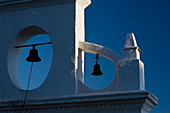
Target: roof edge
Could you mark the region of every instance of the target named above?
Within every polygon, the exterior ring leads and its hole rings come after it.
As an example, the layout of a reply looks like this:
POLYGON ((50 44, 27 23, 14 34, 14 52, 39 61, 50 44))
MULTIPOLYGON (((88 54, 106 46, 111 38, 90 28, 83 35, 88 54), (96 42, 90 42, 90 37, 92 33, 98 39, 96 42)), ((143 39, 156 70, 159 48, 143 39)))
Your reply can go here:
POLYGON ((0 0, 0 7, 14 5, 18 4, 31 3, 38 3, 43 2, 48 3, 46 2, 57 4, 64 3, 73 2, 76 0, 47 0, 49 1, 45 0, 38 0, 40 1, 34 0, 16 0, 18 1, 14 0, 0 0))

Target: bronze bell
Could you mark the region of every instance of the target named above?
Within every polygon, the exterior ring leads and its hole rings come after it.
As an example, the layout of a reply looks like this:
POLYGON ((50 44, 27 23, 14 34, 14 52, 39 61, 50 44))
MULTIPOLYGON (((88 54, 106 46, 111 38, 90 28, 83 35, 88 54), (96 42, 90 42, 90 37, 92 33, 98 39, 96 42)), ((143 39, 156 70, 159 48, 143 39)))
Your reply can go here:
POLYGON ((26 59, 26 61, 31 62, 40 62, 41 60, 39 56, 38 55, 38 50, 36 49, 35 48, 33 45, 33 49, 30 50, 29 55, 26 59))
POLYGON ((96 54, 95 60, 96 58, 96 64, 94 65, 93 72, 91 74, 95 76, 99 76, 104 74, 101 72, 100 65, 99 66, 98 61, 99 57, 97 56, 100 54, 96 54))
POLYGON ((93 72, 90 74, 97 76, 103 75, 102 71, 101 73, 100 65, 96 62, 96 64, 94 66, 93 72))

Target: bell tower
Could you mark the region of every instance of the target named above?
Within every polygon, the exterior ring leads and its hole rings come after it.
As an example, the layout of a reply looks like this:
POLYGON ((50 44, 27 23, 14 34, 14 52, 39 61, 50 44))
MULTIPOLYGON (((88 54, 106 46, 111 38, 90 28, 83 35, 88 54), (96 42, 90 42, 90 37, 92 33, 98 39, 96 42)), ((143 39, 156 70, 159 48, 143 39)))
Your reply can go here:
POLYGON ((48 34, 51 40, 53 49, 53 56, 52 65, 49 73, 46 79, 43 84, 39 87, 33 90, 29 91, 28 99, 37 99, 54 98, 59 96, 74 95, 76 90, 76 75, 75 71, 77 67, 78 47, 78 41, 84 41, 84 9, 92 2, 89 0, 47 0, 43 1, 31 0, 21 0, 17 1, 13 0, 8 1, 0 2, 0 36, 2 40, 0 43, 1 47, 0 48, 1 55, 0 53, 1 62, 0 69, 1 76, 0 83, 0 101, 10 101, 17 100, 21 101, 24 96, 25 92, 21 87, 18 78, 18 62, 20 53, 22 49, 14 48, 17 46, 23 45, 31 38, 36 35, 41 34, 48 34))
MULTIPOLYGON (((8 0, 6 1, 0 2, 0 38, 1 36, 0 46, 0 113, 16 113, 20 112, 29 113, 50 113, 92 113, 126 113, 124 112, 133 113, 149 113, 152 108, 157 105, 158 99, 151 93, 145 90, 144 70, 144 66, 140 58, 140 50, 137 45, 134 34, 130 32, 127 36, 126 43, 123 50, 123 58, 112 50, 96 44, 85 42, 84 17, 84 11, 86 7, 90 5, 91 1, 89 0, 14 0, 8 0), (28 40, 39 34, 48 34, 51 40, 53 51, 53 57, 51 67, 47 77, 41 86, 32 90, 28 90, 27 98, 24 100, 26 90, 22 89, 21 85, 18 79, 18 64, 19 58, 22 48, 15 48, 18 46, 25 45, 28 40), (95 90, 88 87, 84 84, 84 52, 92 53, 107 58, 115 64, 116 70, 115 77, 111 84, 105 88, 100 90, 95 90)), ((32 51, 36 51, 34 47, 32 51)), ((31 62, 33 60, 26 59, 31 62)), ((41 61, 39 59, 35 61, 41 61)))

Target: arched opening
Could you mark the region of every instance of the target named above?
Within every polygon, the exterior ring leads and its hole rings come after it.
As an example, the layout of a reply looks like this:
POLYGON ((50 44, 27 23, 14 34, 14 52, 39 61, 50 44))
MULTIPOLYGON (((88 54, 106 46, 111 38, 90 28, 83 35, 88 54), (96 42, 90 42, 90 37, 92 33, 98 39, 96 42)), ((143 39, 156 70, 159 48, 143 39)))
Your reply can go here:
MULTIPOLYGON (((9 50, 8 57, 8 71, 11 79, 15 86, 19 88, 19 89, 26 90, 26 88, 28 84, 28 80, 30 71, 31 63, 25 60, 28 56, 30 49, 32 49, 32 47, 20 48, 15 48, 16 46, 40 43, 49 42, 51 41, 47 33, 42 29, 38 27, 34 26, 30 26, 20 31, 16 36, 12 42, 9 50)), ((40 56, 42 60, 39 62, 33 63, 32 73, 31 74, 31 78, 30 82, 29 89, 30 90, 37 88, 43 83, 49 73, 52 62, 53 52, 52 45, 43 45, 41 46, 36 46, 36 48, 39 52, 39 56, 40 56)))
POLYGON ((114 78, 115 74, 115 67, 114 63, 107 59, 101 56, 99 56, 99 61, 98 61, 102 72, 103 74, 104 75, 97 76, 91 75, 92 71, 93 71, 93 67, 95 63, 95 54, 87 53, 85 53, 85 63, 84 84, 89 87, 89 88, 99 90, 97 89, 102 89, 106 87, 110 84, 111 84, 114 78))
MULTIPOLYGON (((100 89, 111 88, 115 90, 118 88, 118 65, 120 60, 122 60, 121 56, 116 53, 112 50, 103 46, 92 43, 79 41, 78 45, 79 51, 80 49, 79 56, 79 68, 77 69, 78 75, 83 76, 78 78, 78 79, 80 82, 81 83, 77 85, 78 89, 78 92, 85 92, 82 90, 83 88, 87 90, 94 89, 98 90, 100 89), (100 55, 101 61, 99 61, 99 65, 100 64, 103 71, 105 71, 102 73, 105 73, 104 76, 98 77, 91 76, 91 71, 92 73, 93 66, 95 62, 94 55, 96 54, 100 55), (84 60, 84 58, 80 55, 81 51, 88 52, 86 53, 85 58, 86 56, 85 61, 84 60), (82 68, 84 68, 83 61, 84 63, 85 62, 85 76, 84 76, 82 68), (93 53, 91 54, 87 54, 88 53, 93 53), (82 71, 82 74, 79 72, 82 71), (80 78, 84 78, 85 79, 80 79, 80 78), (87 85, 85 86, 82 85, 87 85), (82 62, 80 62, 81 60, 82 62), (81 84, 82 83, 84 84, 81 84), (88 89, 89 88, 91 89, 88 89)), ((92 90, 90 91, 94 91, 96 90, 92 90)))

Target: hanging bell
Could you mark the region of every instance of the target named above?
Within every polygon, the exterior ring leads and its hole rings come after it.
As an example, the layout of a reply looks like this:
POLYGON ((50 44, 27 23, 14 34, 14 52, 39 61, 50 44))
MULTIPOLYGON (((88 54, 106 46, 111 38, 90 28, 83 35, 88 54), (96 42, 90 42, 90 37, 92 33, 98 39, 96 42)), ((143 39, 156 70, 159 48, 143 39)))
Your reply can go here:
POLYGON ((26 59, 26 61, 31 62, 40 62, 41 60, 39 56, 38 55, 38 50, 36 49, 35 48, 33 45, 33 49, 30 50, 29 55, 26 59))
POLYGON ((94 65, 93 72, 91 74, 95 76, 99 76, 104 74, 101 72, 100 65, 99 66, 98 61, 99 57, 97 56, 100 54, 96 54, 95 60, 96 58, 96 64, 94 65))
POLYGON ((96 62, 95 66, 94 64, 93 72, 91 74, 95 76, 99 76, 104 74, 101 72, 100 65, 96 62))

